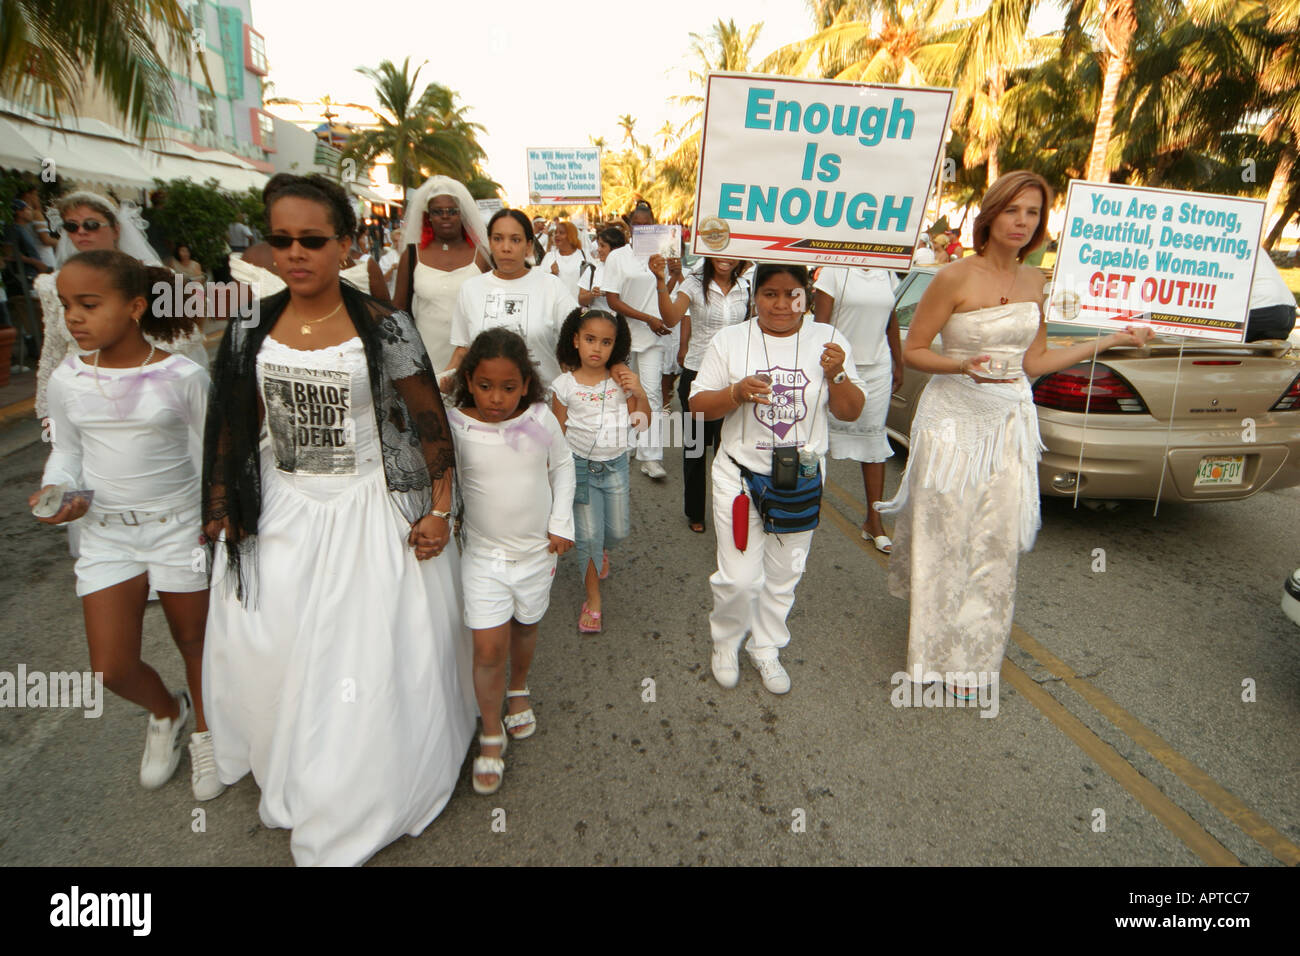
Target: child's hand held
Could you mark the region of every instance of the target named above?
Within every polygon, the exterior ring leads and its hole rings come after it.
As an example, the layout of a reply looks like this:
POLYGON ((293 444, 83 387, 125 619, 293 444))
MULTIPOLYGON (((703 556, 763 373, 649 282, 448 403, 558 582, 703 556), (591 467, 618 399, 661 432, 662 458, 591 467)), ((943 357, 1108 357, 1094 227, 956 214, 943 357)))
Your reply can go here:
POLYGON ((564 554, 574 546, 574 541, 562 537, 552 533, 548 533, 549 542, 548 551, 557 555, 564 554))

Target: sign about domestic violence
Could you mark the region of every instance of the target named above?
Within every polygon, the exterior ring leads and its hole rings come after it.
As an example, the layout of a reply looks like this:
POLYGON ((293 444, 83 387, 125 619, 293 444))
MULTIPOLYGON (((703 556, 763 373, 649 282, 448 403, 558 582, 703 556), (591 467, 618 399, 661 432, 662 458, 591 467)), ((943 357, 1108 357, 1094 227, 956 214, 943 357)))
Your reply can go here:
POLYGON ((552 147, 527 149, 529 203, 533 205, 595 205, 601 202, 600 148, 594 147, 552 147))
POLYGON ((1133 324, 1150 324, 1158 333, 1243 342, 1264 204, 1261 200, 1080 181, 1070 182, 1049 303, 1048 320, 1110 330, 1133 324))
POLYGON ((937 171, 953 101, 952 90, 878 85, 713 72, 708 77, 698 172, 692 251, 697 254, 812 265, 833 264, 902 269, 910 264, 937 171))

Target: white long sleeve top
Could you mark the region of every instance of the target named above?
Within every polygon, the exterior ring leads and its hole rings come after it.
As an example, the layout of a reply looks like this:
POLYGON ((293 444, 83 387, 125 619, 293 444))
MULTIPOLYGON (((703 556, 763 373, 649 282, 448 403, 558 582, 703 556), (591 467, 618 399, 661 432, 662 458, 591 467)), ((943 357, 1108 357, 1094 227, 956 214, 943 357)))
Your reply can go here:
POLYGON ((517 560, 548 549, 550 533, 574 541, 573 505, 576 481, 573 457, 558 420, 543 403, 536 403, 516 418, 500 423, 479 422, 453 407, 447 409, 456 451, 456 473, 463 501, 467 547, 479 553, 517 560))
POLYGON ((187 357, 175 354, 143 368, 95 369, 77 356, 69 356, 50 376, 47 398, 52 448, 42 479, 42 486, 56 484, 95 491, 92 510, 102 512, 182 510, 200 504, 201 452, 209 382, 208 372, 187 357))

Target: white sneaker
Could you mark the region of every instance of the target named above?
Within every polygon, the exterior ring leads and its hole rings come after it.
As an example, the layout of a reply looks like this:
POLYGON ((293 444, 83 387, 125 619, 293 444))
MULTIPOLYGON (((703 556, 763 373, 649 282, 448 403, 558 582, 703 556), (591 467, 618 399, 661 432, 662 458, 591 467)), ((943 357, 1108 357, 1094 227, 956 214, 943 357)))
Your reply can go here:
POLYGON ((194 797, 202 802, 219 796, 226 787, 219 780, 212 741, 211 731, 191 734, 189 748, 192 770, 191 783, 194 797))
POLYGON ((774 694, 785 694, 790 690, 791 682, 788 674, 781 664, 778 658, 758 659, 751 656, 751 660, 761 676, 765 689, 774 694))
POLYGON ((189 720, 192 710, 188 691, 182 689, 176 696, 179 709, 178 717, 174 719, 149 717, 145 751, 142 760, 140 774, 141 784, 147 789, 156 789, 167 783, 174 773, 180 761, 184 727, 189 720))
POLYGON ((667 477, 667 472, 658 460, 649 461, 643 462, 640 469, 642 473, 655 480, 661 480, 667 477))
POLYGON ((713 675, 721 686, 728 689, 733 688, 739 683, 739 671, 738 648, 726 649, 715 646, 712 652, 711 667, 713 675))

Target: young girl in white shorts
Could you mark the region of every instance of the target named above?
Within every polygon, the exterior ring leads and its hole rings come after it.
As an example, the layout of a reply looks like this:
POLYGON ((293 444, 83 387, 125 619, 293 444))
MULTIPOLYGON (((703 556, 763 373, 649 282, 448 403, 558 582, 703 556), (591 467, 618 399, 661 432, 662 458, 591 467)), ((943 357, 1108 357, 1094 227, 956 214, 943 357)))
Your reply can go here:
POLYGON ((528 357, 528 346, 517 333, 497 326, 476 336, 458 367, 454 407, 448 409, 463 506, 464 559, 462 568, 466 625, 474 632, 474 685, 482 719, 481 754, 474 761, 473 785, 477 793, 490 794, 500 789, 504 771, 505 729, 517 740, 532 736, 537 726, 533 710, 527 706, 527 678, 536 643, 537 626, 547 609, 558 556, 573 547, 575 471, 572 456, 558 421, 545 404, 542 385, 528 357), (510 688, 506 688, 506 663, 510 663, 510 688), (504 691, 508 714, 500 716, 504 691))
POLYGON ((51 525, 80 520, 80 552, 75 567, 78 596, 82 599, 91 665, 109 690, 151 712, 139 779, 149 790, 164 786, 178 766, 185 727, 193 715, 196 731, 190 738, 193 794, 200 801, 221 793, 201 700, 201 668, 208 599, 205 553, 201 546, 200 473, 196 455, 203 430, 209 378, 205 369, 187 357, 161 350, 144 338, 169 343, 193 331, 198 323, 166 295, 154 297, 155 282, 172 289, 172 274, 115 250, 94 250, 72 256, 58 273, 57 290, 69 332, 85 355, 69 355, 51 375, 47 393, 52 445, 40 488, 28 501, 40 521, 51 525), (150 589, 157 590, 173 638, 185 661, 188 688, 170 693, 156 671, 141 659, 143 617, 150 589))

